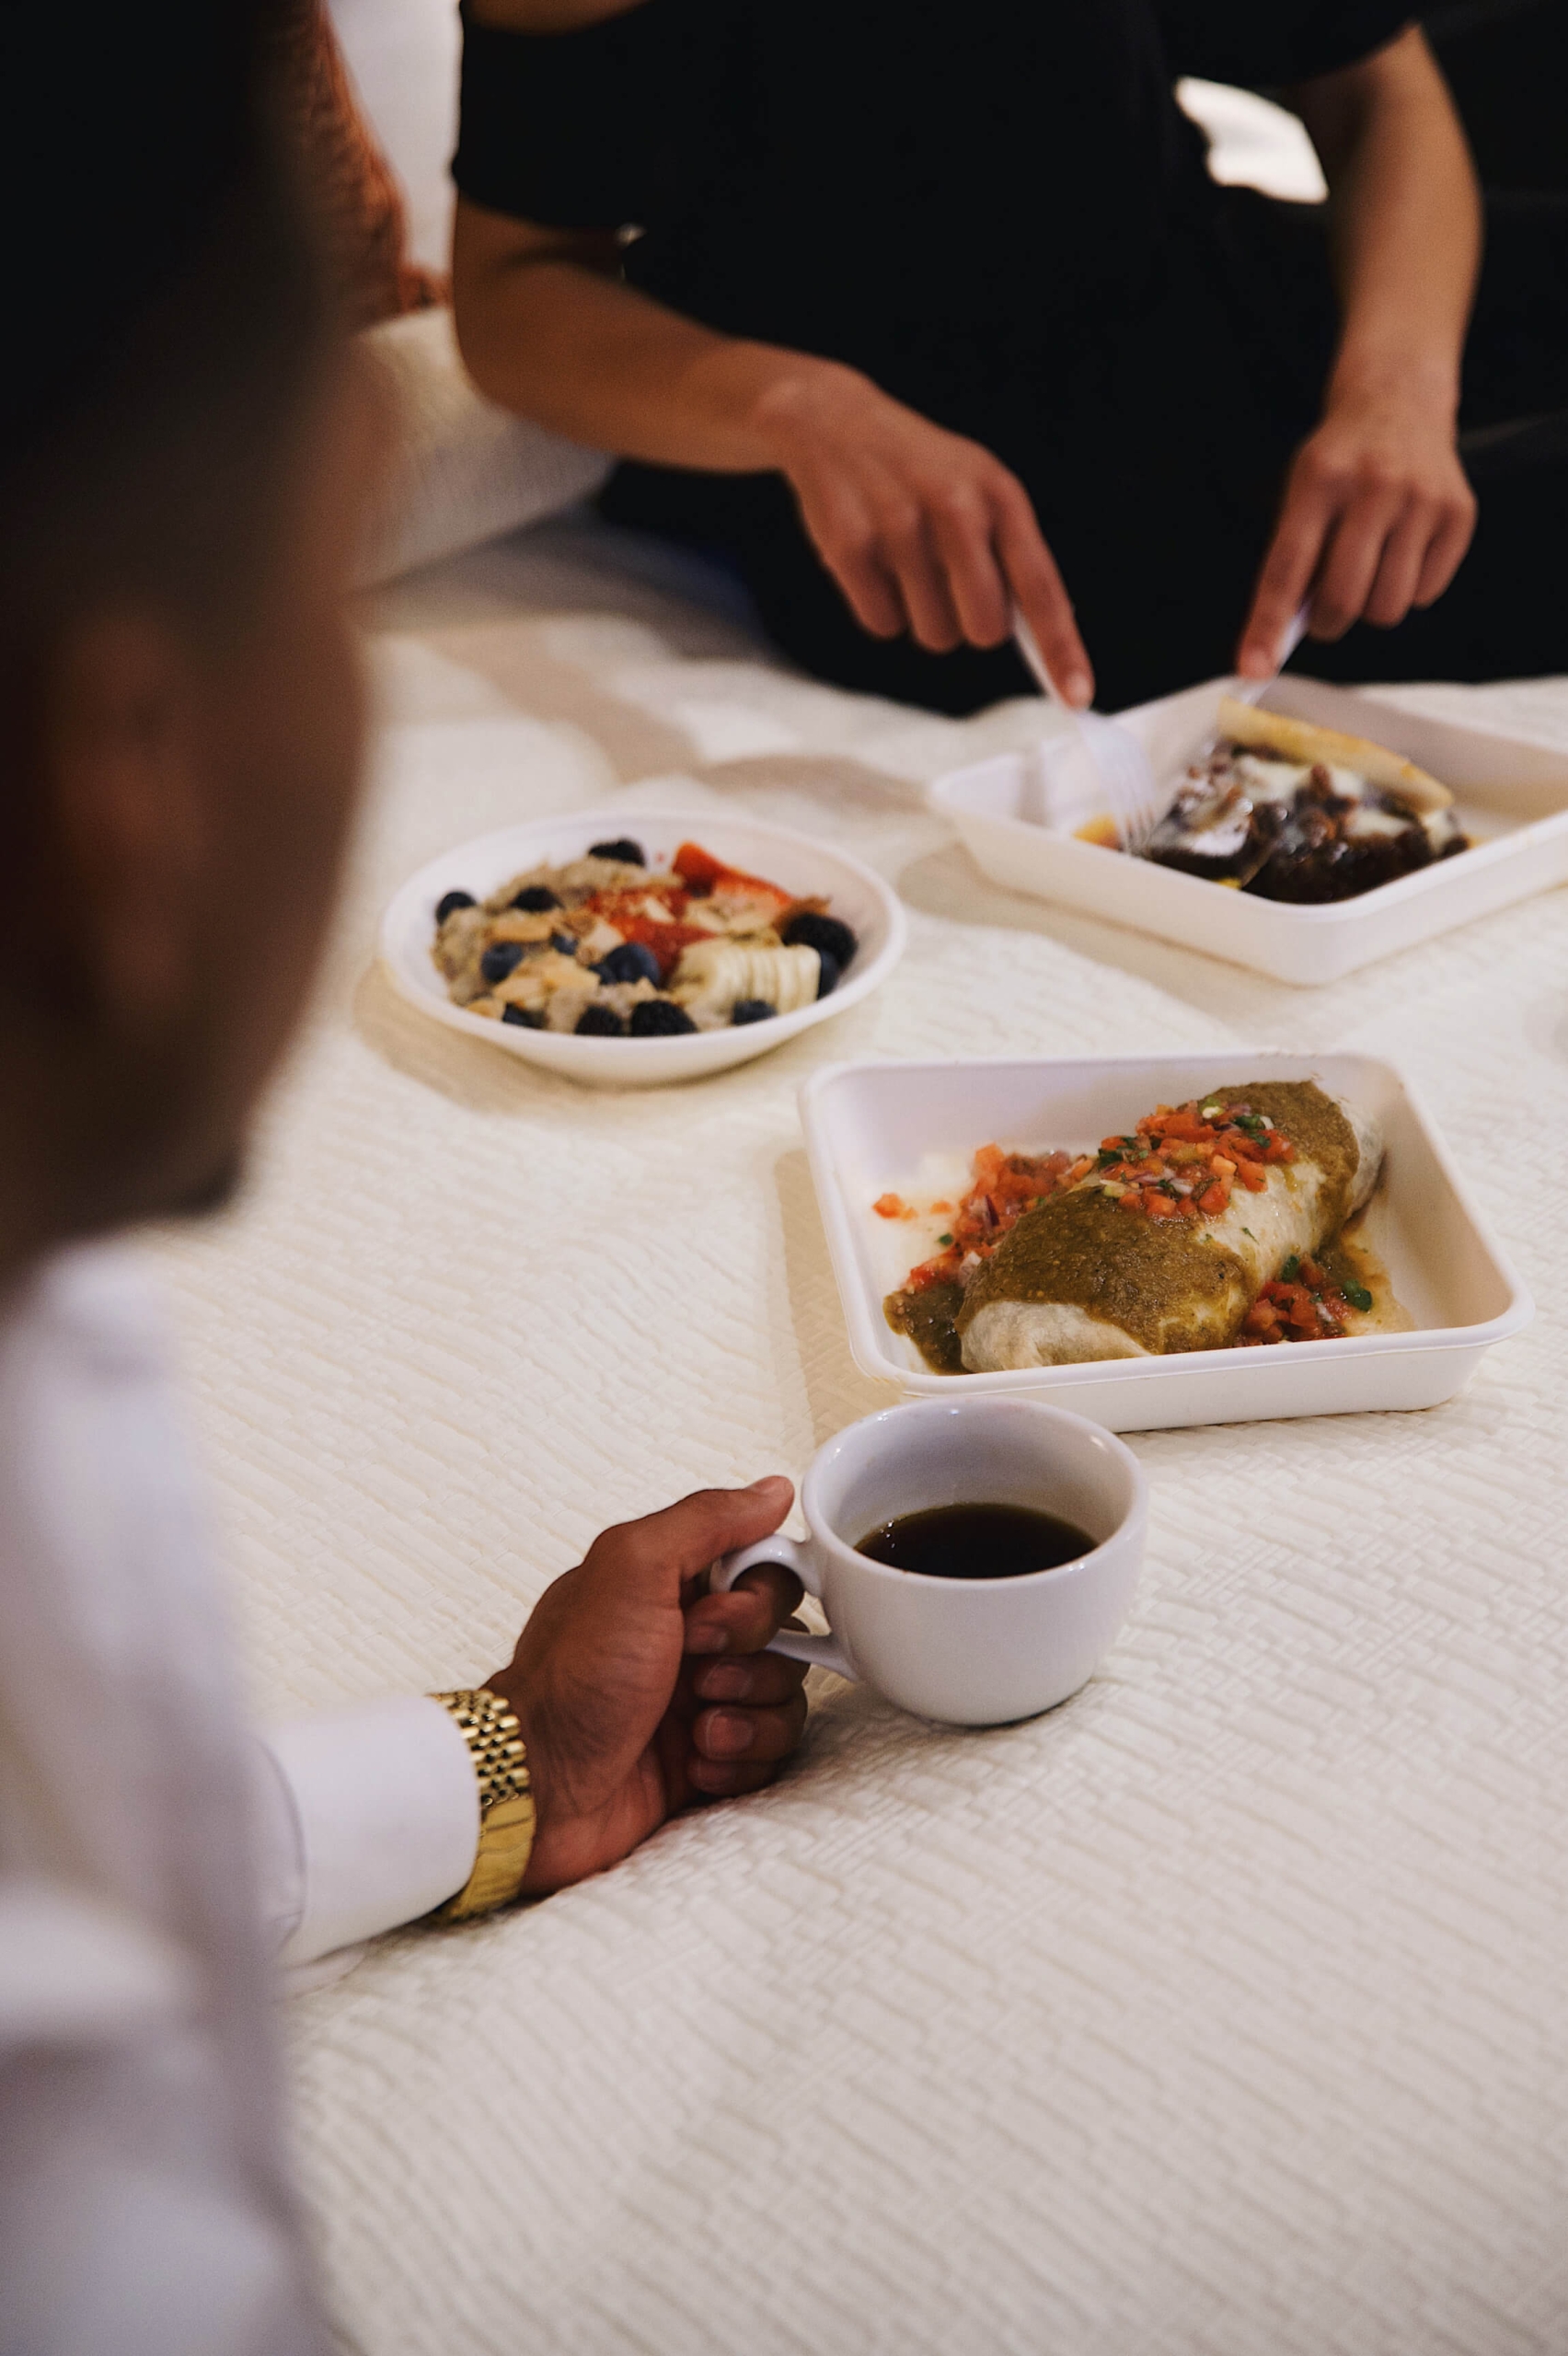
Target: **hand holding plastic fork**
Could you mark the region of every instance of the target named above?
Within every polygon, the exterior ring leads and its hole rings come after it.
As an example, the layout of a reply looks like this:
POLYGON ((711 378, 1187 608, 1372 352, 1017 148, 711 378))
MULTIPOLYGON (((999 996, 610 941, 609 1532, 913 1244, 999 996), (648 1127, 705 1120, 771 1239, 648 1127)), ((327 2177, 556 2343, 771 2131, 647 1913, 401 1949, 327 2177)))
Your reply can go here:
MULTIPOLYGON (((1159 783, 1141 744, 1128 728, 1091 710, 1079 710, 1067 703, 1055 686, 1027 620, 1015 606, 1013 613, 1013 639, 1035 679, 1050 704, 1071 714, 1085 751, 1098 775, 1124 850, 1136 856, 1147 846, 1171 803, 1179 780, 1159 783)), ((1306 633, 1309 608, 1302 605, 1281 640, 1274 675, 1248 681, 1237 690, 1238 699, 1252 704, 1260 699, 1306 633)))

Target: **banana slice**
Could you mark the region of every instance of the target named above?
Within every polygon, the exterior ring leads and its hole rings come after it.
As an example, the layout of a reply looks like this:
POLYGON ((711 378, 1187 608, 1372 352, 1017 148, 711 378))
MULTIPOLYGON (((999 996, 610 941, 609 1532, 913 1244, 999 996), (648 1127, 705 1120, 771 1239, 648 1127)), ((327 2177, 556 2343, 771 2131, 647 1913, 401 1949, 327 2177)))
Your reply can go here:
POLYGON ((718 937, 689 945, 683 953, 669 987, 672 996, 696 1018, 725 1016, 739 999, 763 999, 783 1015, 815 1002, 822 971, 817 951, 805 945, 769 947, 718 937))

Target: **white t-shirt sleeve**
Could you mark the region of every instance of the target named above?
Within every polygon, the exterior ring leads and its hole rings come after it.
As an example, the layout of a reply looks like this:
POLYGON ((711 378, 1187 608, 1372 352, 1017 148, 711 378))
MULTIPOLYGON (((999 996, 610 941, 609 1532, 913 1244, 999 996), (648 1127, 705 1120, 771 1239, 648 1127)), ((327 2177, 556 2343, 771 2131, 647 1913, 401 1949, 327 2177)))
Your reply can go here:
POLYGON ((257 1792, 263 1908, 285 1972, 422 1916, 464 1886, 477 1854, 479 1818, 478 1784, 468 1748, 447 1709, 425 1696, 405 1696, 357 1704, 285 1723, 262 1738, 257 1792))

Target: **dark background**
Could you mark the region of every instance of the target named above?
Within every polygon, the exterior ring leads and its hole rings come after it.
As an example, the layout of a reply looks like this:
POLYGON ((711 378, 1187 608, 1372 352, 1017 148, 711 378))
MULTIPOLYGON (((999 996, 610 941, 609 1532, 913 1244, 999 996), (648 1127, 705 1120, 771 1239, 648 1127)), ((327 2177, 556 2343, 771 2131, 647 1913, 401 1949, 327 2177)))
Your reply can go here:
POLYGON ((1568 0, 1454 0, 1454 4, 1427 13, 1423 21, 1454 91, 1484 185, 1497 190, 1568 189, 1568 0))

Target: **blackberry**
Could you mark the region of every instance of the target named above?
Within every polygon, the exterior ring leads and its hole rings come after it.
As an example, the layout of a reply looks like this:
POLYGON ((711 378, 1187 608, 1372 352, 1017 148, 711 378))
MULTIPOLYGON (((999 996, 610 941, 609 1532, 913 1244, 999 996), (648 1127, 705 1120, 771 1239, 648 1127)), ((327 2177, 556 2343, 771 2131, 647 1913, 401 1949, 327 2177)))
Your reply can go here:
POLYGON ((698 1027, 684 1009, 668 999, 652 999, 637 1003, 632 1009, 629 1020, 630 1035, 640 1037, 672 1035, 695 1032, 698 1027))
POLYGON ((511 906, 521 912, 540 913, 561 906, 559 896, 548 887, 541 885, 523 887, 513 898, 511 906))
POLYGON ((801 912, 789 919, 781 930, 781 937, 787 945, 804 945, 816 949, 820 955, 832 959, 839 974, 850 964, 858 948, 858 940, 852 930, 841 920, 821 913, 801 912))
POLYGON ((643 847, 631 838, 623 837, 596 843, 590 847, 588 856, 643 867, 648 863, 643 847))
POLYGON ((578 946, 576 937, 563 932, 551 934, 548 946, 558 953, 569 956, 575 956, 578 946))
POLYGON ((592 1036, 624 1036, 624 1026, 619 1017, 606 1007, 591 1003, 582 1012, 574 1027, 576 1035, 592 1036))
POLYGON ((731 1022, 732 1025, 745 1025, 774 1018, 778 1011, 774 1004, 763 999, 744 999, 737 1000, 732 1008, 731 1022))
POLYGON ((464 891, 455 889, 446 893, 438 902, 435 911, 435 919, 438 925, 444 924, 447 918, 459 909, 476 906, 474 895, 464 891))
POLYGON ((536 1030, 547 1028, 547 1019, 543 1011, 509 1003, 502 1008, 502 1022, 536 1030))
POLYGON ((819 949, 819 981, 816 996, 820 999, 833 993, 840 978, 840 965, 831 953, 819 949))
POLYGON ((483 952, 479 963, 480 974, 485 982, 492 987, 511 975, 525 955, 523 944, 509 940, 493 943, 483 952))

